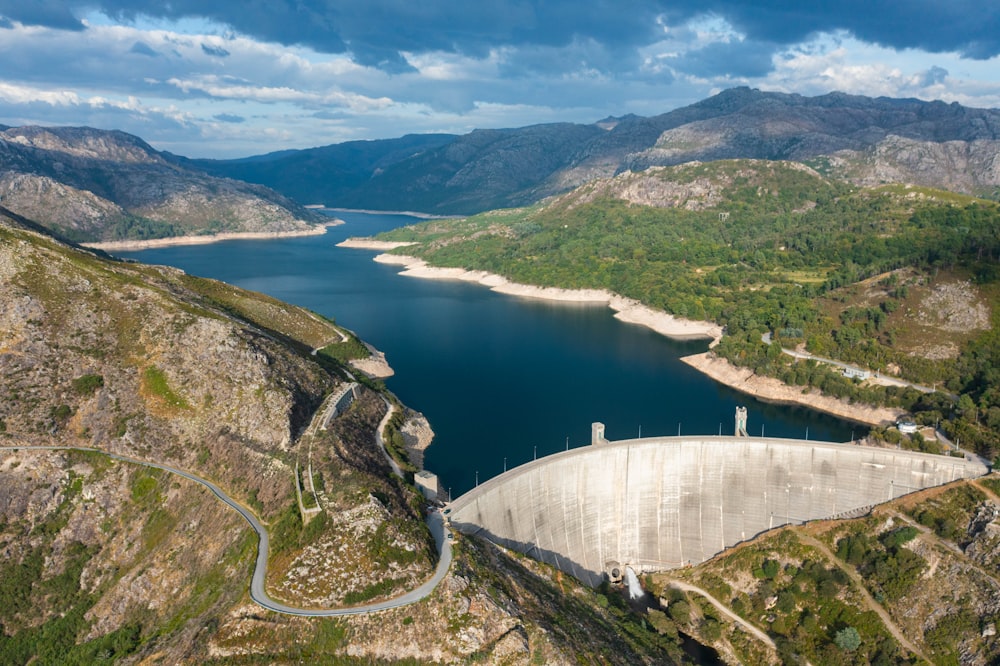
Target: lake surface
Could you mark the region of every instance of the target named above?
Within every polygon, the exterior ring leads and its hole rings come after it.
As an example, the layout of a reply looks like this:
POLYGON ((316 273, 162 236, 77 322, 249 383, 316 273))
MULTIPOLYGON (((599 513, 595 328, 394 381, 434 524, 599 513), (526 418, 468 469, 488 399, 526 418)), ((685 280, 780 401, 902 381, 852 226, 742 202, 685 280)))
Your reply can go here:
POLYGON ((609 440, 657 435, 733 433, 735 406, 747 405, 749 434, 844 441, 852 439, 853 425, 803 408, 765 404, 721 386, 680 362, 678 357, 707 350, 707 342, 674 342, 639 326, 618 322, 606 306, 556 303, 505 296, 474 284, 400 277, 398 267, 373 263, 375 252, 334 247, 348 236, 366 236, 418 221, 410 216, 338 212, 348 224, 329 228, 327 235, 257 241, 229 241, 197 246, 179 246, 116 254, 148 263, 165 264, 271 295, 331 317, 384 352, 397 374, 385 383, 407 406, 425 413, 437 435, 424 463, 455 496, 510 467, 570 447, 589 445, 591 422, 605 422, 609 440))

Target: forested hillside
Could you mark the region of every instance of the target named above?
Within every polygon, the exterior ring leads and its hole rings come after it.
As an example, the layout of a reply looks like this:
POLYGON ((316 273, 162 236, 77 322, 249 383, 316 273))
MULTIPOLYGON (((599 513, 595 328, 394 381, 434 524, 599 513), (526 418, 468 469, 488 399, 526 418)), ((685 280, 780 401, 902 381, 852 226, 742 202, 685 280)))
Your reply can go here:
POLYGON ((651 169, 594 182, 541 206, 486 213, 463 220, 435 221, 385 234, 385 239, 420 242, 399 252, 420 256, 434 265, 486 270, 522 283, 573 288, 604 288, 683 317, 712 320, 725 326, 727 334, 716 353, 795 384, 814 384, 832 394, 912 409, 924 421, 944 420, 952 435, 990 455, 1000 443, 1000 337, 996 321, 1000 292, 1000 208, 994 203, 930 189, 896 185, 862 188, 826 177, 800 164, 756 161, 721 161, 651 169), (964 396, 953 409, 948 395, 927 396, 914 390, 856 384, 827 367, 796 363, 760 340, 769 331, 783 345, 853 362, 964 396), (953 319, 938 321, 945 305, 934 306, 935 294, 948 293, 952 284, 968 285, 963 297, 980 315, 959 326, 953 319), (931 348, 912 334, 921 325, 939 339, 931 348))

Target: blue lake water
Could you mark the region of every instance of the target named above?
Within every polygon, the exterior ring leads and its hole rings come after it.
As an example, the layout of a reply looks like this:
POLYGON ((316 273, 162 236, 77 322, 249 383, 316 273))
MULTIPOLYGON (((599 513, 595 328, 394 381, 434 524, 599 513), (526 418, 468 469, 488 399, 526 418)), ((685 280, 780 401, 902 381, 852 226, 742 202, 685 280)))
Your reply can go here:
POLYGON ((230 241, 198 246, 178 246, 117 254, 148 263, 165 264, 262 292, 331 317, 386 353, 396 374, 385 383, 407 405, 424 413, 437 433, 424 463, 456 495, 516 464, 570 447, 589 445, 591 421, 605 422, 609 439, 678 434, 733 434, 735 406, 749 407, 748 429, 751 434, 846 441, 855 430, 848 423, 802 408, 764 404, 717 384, 679 361, 679 357, 706 350, 707 342, 674 342, 642 327, 618 322, 606 306, 554 303, 500 295, 474 284, 400 277, 398 267, 373 263, 375 252, 337 248, 335 244, 350 236, 365 236, 418 221, 406 215, 337 213, 348 224, 329 228, 327 235, 259 241, 230 241))

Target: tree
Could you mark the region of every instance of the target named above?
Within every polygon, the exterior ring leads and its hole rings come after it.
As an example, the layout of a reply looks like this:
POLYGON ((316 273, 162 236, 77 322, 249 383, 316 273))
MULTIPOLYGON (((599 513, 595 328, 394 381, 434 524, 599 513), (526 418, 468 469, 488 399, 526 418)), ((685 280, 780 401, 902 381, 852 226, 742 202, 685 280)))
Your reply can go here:
POLYGON ((861 644, 861 638, 857 630, 853 627, 848 626, 836 633, 834 640, 835 644, 841 649, 845 651, 852 652, 858 649, 861 644))

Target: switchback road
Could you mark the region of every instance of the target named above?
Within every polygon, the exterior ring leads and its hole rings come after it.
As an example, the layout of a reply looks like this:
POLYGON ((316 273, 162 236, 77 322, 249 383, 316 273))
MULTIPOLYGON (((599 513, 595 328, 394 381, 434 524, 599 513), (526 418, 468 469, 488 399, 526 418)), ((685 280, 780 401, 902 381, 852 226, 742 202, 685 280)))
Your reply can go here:
POLYGON ((439 554, 439 561, 434 574, 429 580, 418 587, 396 598, 370 604, 330 609, 311 609, 294 607, 273 600, 266 594, 265 585, 269 547, 269 536, 267 530, 250 509, 230 497, 212 482, 186 471, 170 466, 85 447, 35 446, 2 446, 0 451, 26 450, 31 451, 80 451, 101 454, 115 460, 161 470, 180 476, 206 487, 220 500, 238 512, 258 535, 259 543, 255 567, 251 578, 250 593, 252 600, 263 608, 282 614, 313 617, 329 617, 353 615, 375 612, 408 605, 421 600, 430 594, 447 573, 452 559, 451 545, 447 537, 444 521, 440 512, 433 512, 428 519, 428 525, 434 538, 439 554))

